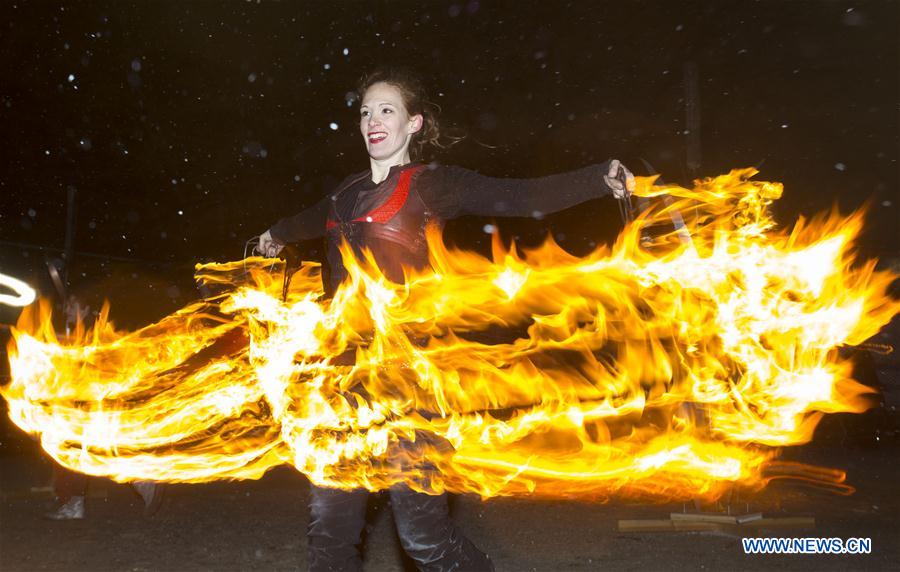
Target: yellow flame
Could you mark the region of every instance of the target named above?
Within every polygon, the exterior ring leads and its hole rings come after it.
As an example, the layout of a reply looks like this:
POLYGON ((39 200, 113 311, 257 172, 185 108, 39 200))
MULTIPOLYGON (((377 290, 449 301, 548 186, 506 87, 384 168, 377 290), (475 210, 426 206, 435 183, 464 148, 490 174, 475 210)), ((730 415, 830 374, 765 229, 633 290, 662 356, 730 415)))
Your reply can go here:
MULTIPOLYGON (((319 265, 306 262, 294 278, 287 302, 280 301, 280 266, 263 259, 197 266, 198 278, 223 291, 141 330, 118 333, 108 321, 106 308, 92 330, 78 329, 71 340, 56 339, 46 305, 25 309, 9 348, 13 382, 2 390, 15 424, 41 436, 42 445, 54 458, 78 471, 117 478, 198 482, 224 478, 257 478, 273 466, 289 462, 319 485, 380 489, 404 481, 418 490, 472 492, 485 496, 528 494, 606 498, 613 494, 656 498, 715 497, 733 483, 759 488, 779 470, 800 475, 798 468, 774 461, 779 447, 807 442, 823 413, 863 411, 869 389, 850 378, 851 366, 835 349, 871 338, 900 308, 885 292, 895 276, 854 260, 851 244, 861 229, 862 215, 831 214, 798 222, 790 232, 776 230, 767 206, 782 194, 781 184, 750 180, 756 171, 747 168, 697 182, 693 190, 640 179, 638 193, 651 199, 668 194, 626 228, 612 248, 602 247, 581 259, 548 242, 522 254, 495 241, 493 259, 445 247, 434 228, 428 231, 432 270, 409 274, 404 285, 386 280, 368 252, 359 260, 344 246, 348 277, 331 300, 323 298, 319 265), (660 230, 675 212, 684 218, 692 239, 660 230), (487 330, 499 327, 507 333, 501 340, 487 330)), ((805 478, 841 483, 841 472, 808 469, 805 478)))

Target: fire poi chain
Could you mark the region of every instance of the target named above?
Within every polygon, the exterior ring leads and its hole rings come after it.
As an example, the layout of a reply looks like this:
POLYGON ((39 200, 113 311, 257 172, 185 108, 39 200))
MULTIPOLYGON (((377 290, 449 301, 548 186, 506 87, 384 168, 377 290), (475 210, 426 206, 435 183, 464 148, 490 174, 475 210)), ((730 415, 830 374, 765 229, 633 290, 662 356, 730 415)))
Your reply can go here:
POLYGON ((612 494, 669 498, 714 497, 734 483, 754 489, 765 485, 779 447, 808 442, 822 413, 865 411, 868 388, 849 378, 851 367, 835 350, 870 338, 900 310, 885 291, 895 276, 853 259, 852 242, 861 230, 862 215, 831 214, 797 222, 790 232, 776 228, 767 207, 782 194, 781 184, 749 180, 757 171, 745 168, 684 188, 639 180, 638 196, 668 195, 676 200, 650 208, 625 229, 613 247, 601 247, 585 258, 572 256, 550 241, 528 253, 506 250, 495 236, 493 259, 446 247, 435 230, 428 234, 433 271, 411 276, 405 286, 385 280, 371 259, 355 260, 345 248, 349 277, 331 300, 323 299, 319 264, 306 263, 294 277, 287 303, 280 300, 280 275, 265 258, 197 266, 197 277, 223 291, 135 332, 116 332, 104 311, 94 328, 62 341, 53 332, 47 303, 24 312, 9 347, 13 382, 1 390, 16 425, 40 436, 44 450, 71 469, 116 479, 197 482, 228 478, 258 478, 275 465, 290 463, 319 485, 377 490, 402 481, 421 491, 474 492, 484 497, 527 494, 604 498, 612 494), (504 343, 479 342, 478 333, 493 324, 517 333, 504 343), (683 214, 692 239, 686 245, 669 225, 671 209, 683 214), (642 230, 653 228, 657 237, 642 244, 642 230), (417 440, 419 447, 396 448, 400 440, 417 440))

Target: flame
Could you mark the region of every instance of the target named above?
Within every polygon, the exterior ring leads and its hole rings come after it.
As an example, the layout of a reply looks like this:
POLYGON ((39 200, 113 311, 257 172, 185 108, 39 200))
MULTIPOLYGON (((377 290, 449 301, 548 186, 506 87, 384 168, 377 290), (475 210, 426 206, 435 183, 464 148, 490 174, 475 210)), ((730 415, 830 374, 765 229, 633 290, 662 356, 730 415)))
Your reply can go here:
POLYGON ((280 299, 282 265, 258 258, 197 266, 197 277, 222 292, 133 333, 115 331, 105 308, 95 326, 62 341, 54 334, 47 303, 25 309, 10 344, 11 383, 2 389, 12 420, 23 430, 40 435, 43 448, 58 461, 78 471, 117 479, 198 482, 228 478, 257 478, 274 466, 290 463, 319 485, 377 490, 402 482, 425 492, 473 492, 485 497, 526 494, 604 498, 614 495, 662 499, 717 496, 735 484, 755 489, 786 473, 838 484, 844 473, 777 462, 779 447, 808 442, 823 413, 865 411, 872 390, 851 379, 851 365, 836 349, 864 342, 900 311, 900 303, 886 295, 894 276, 855 259, 851 247, 862 226, 862 214, 830 214, 798 221, 790 232, 776 229, 767 207, 782 194, 781 184, 750 180, 757 171, 747 168, 697 182, 693 190, 640 179, 637 193, 650 199, 667 196, 630 223, 612 247, 602 247, 581 259, 548 242, 523 254, 495 239, 492 259, 446 247, 435 229, 428 232, 432 269, 408 275, 405 285, 391 282, 380 273, 370 252, 358 259, 343 245, 349 275, 332 299, 324 299, 319 265, 306 262, 293 278, 287 302, 280 299), (675 213, 690 231, 659 232, 675 213), (491 328, 507 332, 499 340, 491 328))
POLYGON ((0 293, 0 304, 18 307, 22 307, 27 306, 33 303, 36 297, 35 291, 25 283, 13 277, 0 273, 0 287, 4 287, 13 291, 14 295, 0 293))

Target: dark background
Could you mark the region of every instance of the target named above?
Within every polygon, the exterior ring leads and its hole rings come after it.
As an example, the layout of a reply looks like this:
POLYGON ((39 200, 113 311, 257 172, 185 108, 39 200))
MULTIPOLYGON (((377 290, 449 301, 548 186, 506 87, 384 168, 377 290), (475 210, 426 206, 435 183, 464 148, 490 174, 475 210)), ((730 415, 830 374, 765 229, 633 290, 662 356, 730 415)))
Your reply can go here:
MULTIPOLYGON (((868 202, 870 212, 859 250, 896 266, 900 257, 898 234, 900 101, 899 1, 578 1, 258 2, 230 1, 56 2, 3 0, 0 14, 0 272, 25 279, 46 296, 56 296, 45 263, 60 263, 66 242, 67 199, 73 188, 76 206, 68 286, 96 308, 107 297, 117 324, 136 328, 198 297, 192 277, 195 262, 239 259, 246 240, 315 201, 343 176, 368 167, 348 97, 360 75, 384 62, 413 65, 425 76, 448 124, 469 135, 440 160, 498 176, 538 176, 616 157, 643 175, 645 158, 670 181, 681 183, 745 166, 759 166, 762 178, 786 183, 775 213, 783 225, 838 205, 845 213, 868 202), (686 76, 694 68, 700 129, 686 135, 686 76)), ((785 458, 844 468, 858 493, 849 497, 776 483, 746 504, 771 516, 816 514, 815 531, 780 531, 776 536, 873 537, 875 549, 870 557, 743 557, 736 536, 617 535, 617 518, 663 518, 683 506, 643 507, 525 499, 459 500, 455 512, 465 531, 493 556, 499 570, 687 569, 892 569, 898 562, 896 464, 900 435, 900 363, 895 354, 879 358, 862 380, 883 390, 883 404, 863 416, 827 416, 811 445, 785 450, 785 458)), ((32 570, 298 569, 305 565, 306 483, 291 469, 275 470, 259 482, 172 486, 162 514, 150 522, 141 519, 139 502, 122 486, 94 478, 89 489, 88 519, 81 524, 42 521, 51 466, 35 442, 11 425, 0 408, 0 568, 32 570)), ((551 231, 560 244, 578 254, 615 235, 620 226, 615 205, 601 199, 540 220, 507 220, 501 224, 505 236, 533 244, 551 231)), ((401 570, 403 565, 386 510, 368 532, 366 559, 369 570, 401 570)), ((448 226, 448 237, 458 245, 485 250, 489 242, 484 220, 462 219, 448 226)), ((0 384, 8 372, 2 349, 18 310, 0 305, 0 384)), ((900 339, 898 320, 875 341, 896 345, 900 339)))
MULTIPOLYGON (((240 259, 245 241, 322 196, 341 177, 369 166, 347 98, 359 76, 379 63, 415 65, 431 87, 446 122, 469 136, 440 159, 496 176, 537 176, 617 157, 641 175, 645 158, 670 181, 688 183, 693 176, 713 176, 737 167, 760 166, 760 178, 785 182, 786 192, 776 211, 784 224, 839 204, 845 211, 870 201, 869 225, 861 242, 865 253, 889 258, 898 252, 898 3, 893 1, 551 2, 432 1, 428 2, 3 2, 0 14, 0 270, 30 281, 46 295, 53 295, 44 260, 63 257, 68 188, 77 190, 70 286, 96 306, 103 297, 113 300, 113 318, 132 327, 158 317, 197 296, 190 274, 196 261, 240 259), (686 166, 685 65, 696 65, 700 117, 698 169, 686 166)), ((509 221, 502 226, 526 242, 537 242, 550 227, 563 245, 579 253, 616 234, 618 218, 612 202, 598 201, 542 221, 509 221)), ((462 221, 450 226, 450 238, 473 249, 488 244, 482 221, 462 221)), ((13 320, 12 310, 0 308, 0 321, 13 320)))

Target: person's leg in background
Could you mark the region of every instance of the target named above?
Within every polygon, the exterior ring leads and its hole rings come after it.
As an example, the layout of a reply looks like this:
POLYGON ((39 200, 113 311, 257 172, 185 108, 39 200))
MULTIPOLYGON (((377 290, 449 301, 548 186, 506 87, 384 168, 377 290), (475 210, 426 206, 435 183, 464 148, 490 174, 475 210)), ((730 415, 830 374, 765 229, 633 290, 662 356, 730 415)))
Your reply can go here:
POLYGON ((165 487, 165 483, 160 483, 152 481, 136 481, 131 483, 133 489, 142 499, 144 503, 144 516, 150 517, 156 514, 162 505, 164 499, 165 487))
POLYGON ((54 520, 64 520, 83 519, 85 515, 85 497, 88 479, 86 475, 69 470, 54 462, 53 469, 53 485, 56 507, 45 515, 46 518, 54 520))
MULTIPOLYGON (((45 514, 45 518, 53 520, 75 520, 84 518, 86 509, 85 505, 88 479, 87 475, 70 470, 54 462, 53 473, 54 508, 45 514)), ((142 499, 144 503, 144 514, 149 517, 154 515, 160 508, 164 497, 165 484, 148 481, 137 481, 130 484, 132 488, 142 499)))

